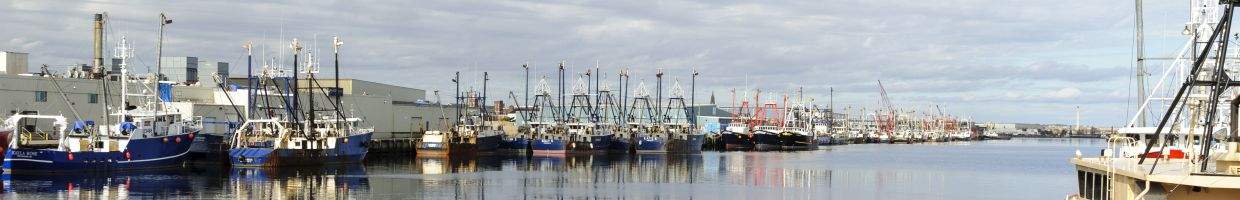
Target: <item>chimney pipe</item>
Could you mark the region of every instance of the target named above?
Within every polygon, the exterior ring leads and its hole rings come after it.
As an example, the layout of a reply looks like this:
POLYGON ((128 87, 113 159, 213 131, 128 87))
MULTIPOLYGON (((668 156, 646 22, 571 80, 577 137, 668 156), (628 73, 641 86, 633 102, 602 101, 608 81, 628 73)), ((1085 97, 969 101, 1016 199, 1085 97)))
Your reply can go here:
POLYGON ((93 46, 94 52, 94 56, 93 65, 95 74, 92 76, 98 77, 102 77, 105 71, 103 65, 103 38, 104 16, 103 12, 94 14, 93 46))

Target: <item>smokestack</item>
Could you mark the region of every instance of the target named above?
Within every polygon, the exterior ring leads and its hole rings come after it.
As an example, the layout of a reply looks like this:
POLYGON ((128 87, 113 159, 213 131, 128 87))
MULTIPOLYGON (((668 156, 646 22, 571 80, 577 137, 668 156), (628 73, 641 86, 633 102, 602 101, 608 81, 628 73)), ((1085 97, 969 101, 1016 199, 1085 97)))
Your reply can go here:
POLYGON ((96 77, 102 77, 104 72, 103 61, 103 37, 104 17, 104 13, 95 13, 94 16, 94 30, 93 35, 94 41, 94 58, 93 62, 94 72, 96 77))

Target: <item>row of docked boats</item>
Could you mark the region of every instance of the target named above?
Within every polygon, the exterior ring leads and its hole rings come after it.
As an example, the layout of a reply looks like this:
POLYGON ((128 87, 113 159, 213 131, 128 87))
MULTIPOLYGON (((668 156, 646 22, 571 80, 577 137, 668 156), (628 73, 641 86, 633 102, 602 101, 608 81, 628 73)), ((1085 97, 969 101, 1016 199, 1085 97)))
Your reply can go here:
POLYGON ((989 139, 1007 139, 996 134, 979 134, 973 123, 960 118, 944 114, 940 111, 936 114, 921 114, 911 111, 891 111, 881 110, 870 113, 862 109, 845 108, 841 113, 831 108, 822 108, 812 104, 812 99, 802 98, 798 90, 797 94, 798 98, 767 99, 763 102, 761 90, 755 90, 752 99, 739 99, 733 98, 732 115, 718 133, 708 138, 707 148, 723 150, 748 150, 763 151, 786 150, 810 150, 822 145, 832 145, 878 143, 910 143, 959 141, 989 139))
MULTIPOLYGON (((23 112, 8 116, 0 127, 0 144, 3 148, 3 168, 6 173, 17 174, 93 171, 123 171, 178 167, 186 164, 189 158, 241 167, 269 167, 359 162, 366 156, 373 128, 363 127, 361 119, 347 116, 340 102, 339 86, 325 87, 315 77, 319 69, 312 53, 303 53, 299 42, 295 38, 290 46, 293 57, 292 70, 285 70, 271 63, 263 68, 258 76, 248 75, 244 113, 239 107, 240 103, 234 102, 235 118, 242 122, 233 131, 221 134, 204 134, 203 119, 185 111, 195 105, 190 102, 173 102, 172 84, 161 74, 132 75, 129 63, 135 51, 124 36, 116 46, 115 59, 120 61, 115 72, 103 71, 101 52, 105 14, 95 14, 95 68, 86 78, 100 81, 103 99, 99 107, 108 115, 97 119, 91 119, 81 114, 57 81, 58 76, 45 68, 38 76, 45 77, 56 89, 71 112, 70 116, 23 112), (108 94, 118 92, 119 102, 112 101, 108 94), (302 54, 311 55, 309 59, 299 60, 302 54), (306 79, 298 78, 299 74, 306 74, 306 79)), ((223 77, 215 76, 226 96, 241 91, 226 89, 223 77)), ((333 52, 337 52, 341 42, 333 37, 333 52)), ((161 29, 171 21, 161 14, 161 29)), ((250 44, 244 46, 249 54, 250 44)))
MULTIPOLYGON (((488 78, 484 72, 481 92, 471 89, 465 92, 459 92, 460 73, 452 81, 457 84, 457 100, 453 106, 457 112, 451 124, 445 122, 440 131, 429 131, 422 135, 417 147, 417 156, 465 156, 506 152, 527 155, 552 156, 611 153, 670 153, 674 154, 699 153, 705 141, 705 134, 697 130, 691 102, 686 102, 685 91, 678 81, 673 83, 669 97, 663 98, 663 71, 656 73, 656 91, 654 97, 644 81, 637 84, 635 89, 630 88, 629 71, 621 71, 617 79, 621 88, 614 90, 604 80, 602 72, 596 68, 571 76, 576 80, 570 87, 566 83, 566 70, 562 62, 558 69, 557 93, 553 94, 551 85, 545 75, 536 82, 534 94, 527 92, 522 100, 513 93, 509 93, 515 105, 508 110, 501 106, 487 106, 486 86, 488 78)), ((528 65, 526 87, 528 92, 528 65)))

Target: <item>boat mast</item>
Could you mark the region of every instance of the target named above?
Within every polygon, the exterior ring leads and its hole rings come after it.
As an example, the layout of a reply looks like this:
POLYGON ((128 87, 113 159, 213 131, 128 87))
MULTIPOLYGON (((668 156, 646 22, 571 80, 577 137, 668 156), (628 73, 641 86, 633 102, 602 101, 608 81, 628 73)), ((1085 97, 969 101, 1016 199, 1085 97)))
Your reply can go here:
POLYGON ((292 114, 291 118, 295 122, 293 123, 301 127, 297 128, 302 131, 302 134, 305 134, 305 127, 303 126, 299 116, 302 114, 299 110, 300 110, 299 96, 300 92, 299 74, 299 67, 298 63, 299 59, 299 54, 302 48, 299 44, 298 39, 295 37, 290 45, 293 55, 293 60, 292 81, 287 87, 291 89, 292 96, 292 100, 290 109, 292 114))
POLYGON ((665 111, 664 106, 664 100, 662 97, 662 81, 663 73, 662 68, 658 68, 656 75, 656 96, 655 101, 656 107, 655 105, 654 115, 659 117, 653 122, 656 124, 661 124, 666 117, 664 114, 665 111))
MULTIPOLYGON (((315 120, 317 120, 315 104, 314 103, 314 91, 317 84, 317 81, 314 76, 316 73, 315 64, 314 49, 310 49, 307 54, 305 73, 307 74, 307 89, 306 87, 307 95, 307 116, 306 120, 308 124, 308 128, 309 134, 318 136, 315 120)), ((296 82, 300 85, 300 80, 296 82)))
POLYGON ((562 110, 563 105, 565 105, 564 95, 565 84, 564 86, 565 63, 562 61, 559 66, 558 72, 559 74, 557 96, 559 103, 558 105, 561 105, 561 110, 558 110, 559 114, 557 114, 557 118, 562 121, 567 119, 567 112, 562 110))
POLYGON ((255 87, 256 84, 253 76, 252 57, 252 41, 247 41, 242 47, 246 50, 247 56, 247 106, 246 116, 246 121, 251 118, 254 111, 255 100, 255 96, 256 92, 255 87))
MULTIPOLYGON (((1143 101, 1147 98, 1145 86, 1146 73, 1145 64, 1144 39, 1145 41, 1143 30, 1143 0, 1135 0, 1135 30, 1136 64, 1135 68, 1136 80, 1137 99, 1143 101)), ((1137 113, 1138 120, 1136 126, 1143 127, 1147 126, 1147 121, 1144 111, 1137 113)), ((1145 135, 1140 133, 1140 141, 1145 141, 1145 135)), ((1141 109, 1137 108, 1139 112, 1141 109)), ((1139 103, 1138 106, 1142 106, 1139 103)))
POLYGON ((524 105, 529 106, 530 106, 529 101, 529 71, 528 62, 527 64, 523 64, 522 66, 524 73, 524 91, 523 95, 524 105))
POLYGON ((459 71, 455 72, 454 79, 453 77, 452 81, 455 87, 454 94, 455 94, 454 99, 455 105, 454 106, 456 113, 456 118, 454 122, 453 121, 454 125, 458 123, 460 123, 462 115, 461 111, 462 111, 461 104, 460 106, 462 99, 460 94, 460 90, 459 81, 460 75, 459 71))
POLYGON ((128 83, 129 79, 128 74, 128 61, 132 56, 133 51, 129 46, 125 37, 122 38, 118 47, 117 57, 121 58, 121 62, 119 67, 120 73, 120 93, 121 91, 120 100, 121 107, 118 117, 122 123, 125 122, 125 119, 128 114, 128 100, 127 96, 129 96, 128 89, 128 83))
POLYGON ((338 36, 333 36, 332 43, 333 47, 334 73, 333 89, 329 91, 328 96, 334 96, 334 107, 338 116, 335 118, 336 122, 336 126, 338 129, 343 127, 348 131, 354 127, 350 126, 345 126, 343 123, 348 119, 343 115, 342 106, 343 89, 340 86, 339 48, 343 45, 343 43, 338 36))
MULTIPOLYGON (((629 84, 627 70, 625 69, 621 69, 617 77, 619 82, 618 87, 620 87, 620 114, 620 123, 627 124, 629 120, 628 116, 631 111, 627 104, 628 95, 627 97, 629 88, 628 85, 629 84)), ((624 130, 629 130, 628 128, 624 130)))
POLYGON ((697 111, 698 107, 696 106, 695 101, 696 93, 695 95, 696 78, 699 74, 694 67, 694 69, 692 69, 691 80, 690 103, 690 107, 692 108, 688 117, 693 129, 696 130, 698 125, 697 122, 697 111))
MULTIPOLYGON (((163 94, 158 86, 158 82, 164 80, 164 76, 162 72, 162 65, 160 61, 162 58, 162 49, 163 41, 166 25, 171 24, 172 20, 167 17, 165 13, 160 13, 160 22, 156 52, 156 73, 157 93, 161 95, 163 94)), ((156 105, 158 106, 162 106, 162 96, 161 98, 161 103, 156 105)), ((157 107, 157 112, 159 109, 161 107, 157 107)), ((168 101, 172 101, 169 98, 168 101)))
POLYGON ((490 114, 485 105, 486 105, 487 81, 488 83, 489 77, 488 72, 484 72, 483 76, 482 85, 482 93, 474 96, 481 99, 476 99, 479 109, 480 124, 478 127, 479 129, 486 128, 487 118, 490 114))

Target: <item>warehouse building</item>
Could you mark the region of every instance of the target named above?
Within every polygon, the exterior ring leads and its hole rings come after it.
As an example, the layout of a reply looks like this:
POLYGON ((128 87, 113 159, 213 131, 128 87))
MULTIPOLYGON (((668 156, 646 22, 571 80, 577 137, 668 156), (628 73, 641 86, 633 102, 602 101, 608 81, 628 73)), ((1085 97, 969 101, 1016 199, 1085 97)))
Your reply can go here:
MULTIPOLYGON (((4 62, 0 62, 0 68, 5 70, 0 76, 0 117, 17 113, 60 114, 73 119, 73 112, 68 105, 72 105, 84 120, 104 121, 105 112, 101 106, 108 101, 114 104, 119 101, 119 88, 117 82, 108 82, 109 92, 104 93, 102 80, 94 79, 71 78, 62 72, 53 76, 30 72, 23 53, 3 52, 4 62), (60 91, 55 85, 60 85, 60 91)), ((427 95, 425 90, 354 79, 343 79, 339 82, 345 114, 363 118, 365 123, 376 128, 374 139, 403 138, 414 138, 421 132, 439 127, 441 116, 455 116, 454 109, 441 107, 426 100, 427 95)), ((203 76, 193 73, 202 68, 201 59, 194 57, 170 57, 165 64, 168 80, 178 80, 172 90, 172 107, 188 115, 184 117, 203 120, 208 132, 228 132, 234 123, 240 122, 238 113, 246 113, 246 78, 231 78, 227 87, 218 87, 214 84, 196 82, 202 80, 203 76)), ((213 72, 226 74, 227 64, 215 62, 213 72)), ((318 86, 333 87, 333 80, 320 80, 318 86)), ((322 106, 319 102, 328 103, 325 96, 319 96, 315 103, 322 106)), ((301 80, 302 87, 309 87, 309 81, 301 80)))

